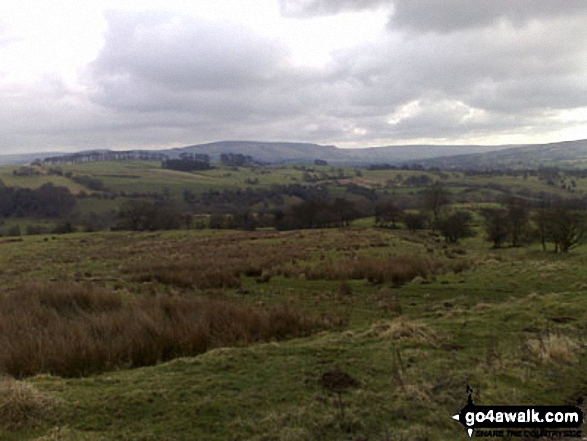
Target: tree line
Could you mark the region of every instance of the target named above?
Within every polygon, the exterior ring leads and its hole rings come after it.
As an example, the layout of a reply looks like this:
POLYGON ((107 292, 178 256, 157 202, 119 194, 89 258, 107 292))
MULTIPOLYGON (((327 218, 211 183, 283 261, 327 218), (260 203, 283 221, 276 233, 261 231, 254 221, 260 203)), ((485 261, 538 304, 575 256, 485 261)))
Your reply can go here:
MULTIPOLYGON (((471 211, 452 208, 451 194, 443 184, 435 183, 425 188, 419 196, 419 209, 409 209, 392 196, 378 194, 367 189, 361 190, 352 186, 346 190, 351 198, 330 196, 325 188, 299 185, 277 186, 265 190, 257 189, 209 191, 200 195, 184 192, 184 200, 192 206, 191 212, 210 213, 209 221, 206 226, 199 220, 197 226, 201 228, 254 230, 259 227, 271 227, 282 230, 339 227, 347 226, 356 219, 374 216, 376 226, 384 228, 400 228, 400 224, 411 230, 431 228, 444 237, 447 243, 458 243, 461 239, 474 236, 474 218, 471 211), (300 202, 285 206, 283 196, 296 196, 300 202)), ((537 204, 519 197, 509 196, 498 207, 479 209, 486 238, 496 249, 507 245, 517 247, 536 241, 540 242, 545 250, 550 243, 555 252, 567 252, 582 243, 587 236, 587 221, 582 200, 543 201, 537 204)), ((192 227, 192 214, 184 212, 165 201, 132 201, 121 207, 117 228, 145 230, 178 228, 183 225, 192 227)))
POLYGON ((529 203, 519 198, 509 197, 500 208, 490 209, 483 212, 488 240, 492 242, 494 248, 500 248, 508 242, 514 248, 530 242, 537 241, 541 243, 543 250, 547 250, 547 244, 552 244, 553 251, 565 253, 584 242, 587 234, 587 217, 585 212, 582 208, 583 202, 575 200, 559 200, 555 201, 543 200, 535 207, 531 207, 529 203))
POLYGON ((36 189, 23 188, 17 187, 7 187, 0 180, 0 216, 5 217, 38 217, 57 218, 69 214, 76 205, 76 199, 66 187, 55 186, 51 183, 47 183, 36 189))

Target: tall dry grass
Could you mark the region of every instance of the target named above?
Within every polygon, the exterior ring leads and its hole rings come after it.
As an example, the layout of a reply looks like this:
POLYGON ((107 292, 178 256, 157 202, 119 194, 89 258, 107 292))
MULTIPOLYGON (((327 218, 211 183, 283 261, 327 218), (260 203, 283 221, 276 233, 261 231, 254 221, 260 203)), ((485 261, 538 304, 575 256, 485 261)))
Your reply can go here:
POLYGON ((53 410, 57 403, 55 399, 48 395, 40 391, 33 386, 27 383, 3 376, 0 376, 0 429, 7 430, 36 426, 41 423, 46 416, 53 410))
POLYGON ((312 280, 319 279, 336 280, 365 279, 372 283, 390 282, 398 285, 408 282, 419 276, 425 278, 429 276, 446 270, 446 263, 426 256, 414 255, 396 256, 385 258, 342 259, 337 261, 328 261, 313 267, 309 266, 304 269, 306 278, 312 280))
POLYGON ((128 263, 122 269, 124 273, 130 274, 131 280, 140 282, 151 281, 187 289, 223 289, 241 287, 241 276, 252 277, 260 277, 263 273, 269 274, 272 269, 294 258, 300 257, 304 252, 303 247, 281 247, 273 245, 269 246, 233 244, 228 245, 223 244, 218 246, 199 246, 191 255, 164 257, 159 256, 146 258, 128 263))
POLYGON ((0 371, 19 378, 40 373, 47 373, 68 377, 81 376, 114 369, 150 365, 181 356, 195 355, 216 347, 234 345, 306 335, 327 325, 324 319, 311 319, 285 307, 257 308, 197 297, 175 296, 134 297, 123 301, 118 294, 107 289, 75 283, 26 284, 13 292, 0 296, 0 371))

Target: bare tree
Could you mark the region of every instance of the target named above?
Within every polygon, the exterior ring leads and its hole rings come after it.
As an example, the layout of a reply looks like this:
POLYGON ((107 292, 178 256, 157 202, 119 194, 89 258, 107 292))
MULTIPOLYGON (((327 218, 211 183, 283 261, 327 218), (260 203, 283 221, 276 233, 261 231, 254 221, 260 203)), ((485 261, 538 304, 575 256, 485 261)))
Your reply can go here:
POLYGON ((510 197, 505 201, 505 205, 507 213, 507 219, 512 246, 515 247, 519 247, 527 234, 529 223, 529 211, 526 203, 522 198, 510 197))
POLYGON ((400 219, 403 212, 399 207, 390 200, 386 200, 379 203, 375 206, 375 221, 376 225, 381 226, 387 226, 391 223, 391 228, 397 228, 397 223, 400 219))
POLYGON ((486 236, 489 241, 493 242, 493 248, 500 248, 509 236, 510 230, 508 224, 508 215, 505 209, 500 208, 498 209, 489 209, 484 211, 483 214, 485 221, 485 228, 487 236, 486 236))
POLYGON ((555 252, 561 252, 565 253, 584 242, 587 231, 587 225, 585 213, 580 211, 572 209, 562 203, 553 207, 550 211, 549 227, 550 231, 549 235, 555 247, 555 252))
POLYGON ((436 225, 442 235, 444 236, 447 243, 457 243, 460 239, 473 236, 473 232, 470 225, 472 218, 471 214, 466 211, 457 211, 447 217, 440 219, 436 222, 436 225))
POLYGON ((423 192, 423 205, 424 209, 433 212, 434 221, 438 220, 439 215, 442 207, 450 203, 450 194, 443 184, 437 182, 425 188, 423 192))

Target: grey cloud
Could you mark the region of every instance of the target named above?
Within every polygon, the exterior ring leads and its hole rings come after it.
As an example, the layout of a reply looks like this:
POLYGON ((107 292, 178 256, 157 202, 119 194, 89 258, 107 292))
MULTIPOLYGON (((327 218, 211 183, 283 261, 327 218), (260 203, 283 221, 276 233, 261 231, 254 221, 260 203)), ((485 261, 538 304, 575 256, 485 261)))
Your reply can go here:
POLYGON ((90 127, 99 133, 98 139, 134 139, 135 143, 171 141, 175 143, 189 143, 219 139, 296 139, 307 140, 306 136, 316 136, 316 132, 308 129, 308 121, 322 94, 321 80, 328 76, 320 72, 295 69, 288 64, 288 53, 281 45, 257 35, 251 30, 230 24, 141 13, 111 12, 108 17, 109 26, 105 44, 97 58, 86 70, 85 77, 91 103, 106 115, 102 120, 104 125, 111 125, 111 131, 104 127, 90 127))
POLYGON ((584 106, 587 99, 586 67, 584 62, 587 58, 587 34, 582 17, 563 20, 553 20, 518 28, 513 26, 445 34, 424 34, 418 37, 405 38, 393 33, 374 45, 339 51, 336 55, 339 77, 355 85, 347 95, 346 108, 365 109, 370 117, 357 118, 357 122, 379 135, 385 134, 399 140, 425 136, 441 138, 462 137, 492 133, 507 133, 531 131, 537 133, 552 130, 553 120, 546 122, 543 115, 554 114, 559 110, 584 106), (420 111, 406 117, 394 125, 387 124, 385 115, 392 115, 406 105, 415 101, 422 103, 420 111), (484 114, 485 118, 462 118, 469 110, 484 114))
POLYGON ((532 19, 545 18, 549 19, 560 16, 568 16, 587 13, 587 2, 580 0, 555 1, 549 0, 446 0, 439 1, 433 0, 393 0, 394 8, 391 24, 393 28, 408 28, 418 31, 430 31, 447 32, 469 28, 486 26, 493 24, 500 19, 505 19, 518 23, 524 23, 532 19))
POLYGON ((350 10, 363 10, 390 4, 390 0, 279 0, 280 10, 282 15, 290 17, 299 17, 321 15, 331 15, 350 10))
POLYGON ((213 23, 197 20, 178 20, 172 16, 158 16, 118 12, 109 15, 110 28, 106 36, 106 44, 87 72, 89 86, 93 91, 91 98, 96 104, 121 112, 131 112, 137 115, 169 113, 182 114, 196 126, 221 121, 226 125, 249 122, 253 124, 263 121, 276 121, 302 111, 316 85, 316 74, 293 69, 287 62, 288 53, 282 46, 259 36, 250 30, 225 23, 213 23))
POLYGON ((509 107, 512 111, 526 107, 563 107, 580 105, 585 99, 585 68, 583 60, 587 59, 587 31, 579 18, 563 22, 557 21, 537 27, 511 28, 496 32, 488 30, 456 34, 437 35, 427 34, 415 39, 392 37, 380 42, 377 47, 361 48, 339 52, 336 56, 341 70, 341 75, 351 75, 359 82, 364 83, 364 90, 352 98, 357 104, 382 106, 414 99, 435 91, 457 99, 473 100, 471 104, 509 107), (514 102, 515 91, 521 99, 514 102), (569 45, 567 41, 575 41, 575 45, 569 45))
POLYGON ((393 29, 409 29, 416 32, 424 32, 433 31, 443 33, 465 29, 489 26, 502 19, 518 24, 523 24, 533 19, 551 18, 587 13, 587 3, 583 0, 568 0, 562 1, 542 0, 387 0, 279 0, 281 13, 286 16, 301 17, 319 15, 332 15, 345 11, 371 9, 385 6, 392 10, 389 26, 393 29))
POLYGON ((228 23, 217 23, 192 19, 181 19, 171 16, 111 12, 108 16, 109 28, 106 38, 106 44, 92 67, 96 76, 100 76, 106 81, 110 78, 117 82, 121 75, 158 83, 166 83, 170 88, 185 89, 203 88, 207 89, 232 88, 261 84, 271 78, 279 62, 283 47, 259 37, 247 29, 228 23))
MULTIPOLYGON (((85 85, 90 95, 69 91, 59 79, 49 79, 25 92, 4 88, 0 100, 13 103, 0 110, 0 124, 6 128, 0 135, 0 145, 93 148, 125 148, 148 145, 174 145, 225 139, 291 140, 328 143, 365 142, 430 138, 452 141, 503 133, 542 133, 556 129, 556 110, 583 106, 587 101, 586 65, 587 53, 587 31, 583 15, 548 18, 536 1, 538 12, 528 14, 542 19, 527 21, 522 27, 511 21, 481 28, 446 26, 437 29, 460 29, 456 32, 395 32, 393 26, 379 41, 332 53, 333 62, 322 68, 304 69, 290 65, 287 49, 247 28, 227 23, 149 14, 114 11, 109 14, 105 44, 95 61, 85 71, 85 85)), ((305 2, 327 11, 383 5, 379 1, 318 2, 305 2)), ((401 10, 399 0, 396 19, 401 10)))

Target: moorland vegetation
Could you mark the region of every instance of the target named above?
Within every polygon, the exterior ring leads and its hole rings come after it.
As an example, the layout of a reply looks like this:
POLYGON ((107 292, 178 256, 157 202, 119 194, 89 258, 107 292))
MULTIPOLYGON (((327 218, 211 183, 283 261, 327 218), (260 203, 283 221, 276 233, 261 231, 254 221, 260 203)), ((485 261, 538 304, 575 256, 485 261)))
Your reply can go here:
POLYGON ((587 393, 586 356, 587 316, 584 243, 587 175, 577 170, 442 171, 410 167, 339 168, 326 165, 266 166, 233 154, 207 168, 183 170, 154 161, 35 165, 25 173, 17 167, 0 167, 2 219, 0 249, 0 439, 25 439, 396 440, 466 439, 466 433, 450 417, 465 404, 467 383, 474 388, 476 402, 491 404, 582 404, 587 393))

